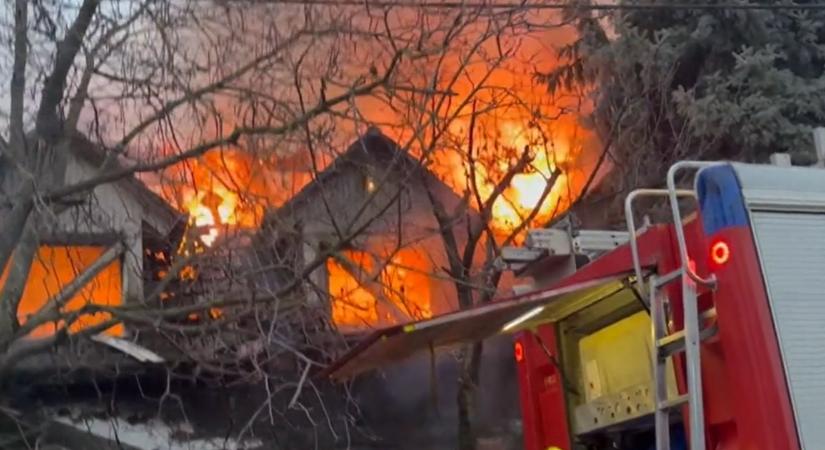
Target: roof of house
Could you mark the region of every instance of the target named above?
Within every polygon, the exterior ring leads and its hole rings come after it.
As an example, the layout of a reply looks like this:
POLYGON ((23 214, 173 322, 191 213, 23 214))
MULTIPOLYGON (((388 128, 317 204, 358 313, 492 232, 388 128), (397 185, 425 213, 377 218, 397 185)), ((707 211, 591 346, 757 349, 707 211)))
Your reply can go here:
POLYGON ((362 168, 367 164, 379 164, 386 170, 419 171, 421 181, 433 182, 442 187, 444 191, 458 198, 457 194, 416 158, 375 127, 370 127, 367 132, 360 136, 339 156, 324 169, 315 176, 314 180, 306 185, 296 194, 276 210, 268 212, 265 222, 300 207, 303 203, 315 201, 317 195, 324 185, 337 176, 352 169, 362 168))

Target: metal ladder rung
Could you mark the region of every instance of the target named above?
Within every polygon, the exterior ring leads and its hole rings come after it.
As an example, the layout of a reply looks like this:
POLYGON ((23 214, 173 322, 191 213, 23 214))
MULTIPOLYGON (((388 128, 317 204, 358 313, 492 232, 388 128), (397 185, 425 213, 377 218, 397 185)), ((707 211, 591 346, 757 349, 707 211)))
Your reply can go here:
POLYGON ((666 285, 676 280, 679 280, 683 274, 684 270, 680 268, 659 277, 657 277, 654 284, 656 288, 666 285))
POLYGON ((659 410, 664 411, 668 411, 679 407, 689 403, 689 394, 683 394, 673 398, 662 401, 657 405, 659 410))
POLYGON ((659 358, 669 356, 684 349, 684 340, 685 334, 683 330, 669 335, 658 340, 656 344, 659 354, 659 358))
MULTIPOLYGON (((685 331, 681 330, 657 340, 656 345, 659 353, 659 357, 663 358, 684 350, 684 345, 685 331)), ((715 335, 718 331, 718 327, 715 322, 709 326, 705 327, 700 330, 700 340, 703 341, 715 335)), ((711 308, 700 314, 700 319, 705 320, 715 319, 716 315, 716 308, 711 308)))

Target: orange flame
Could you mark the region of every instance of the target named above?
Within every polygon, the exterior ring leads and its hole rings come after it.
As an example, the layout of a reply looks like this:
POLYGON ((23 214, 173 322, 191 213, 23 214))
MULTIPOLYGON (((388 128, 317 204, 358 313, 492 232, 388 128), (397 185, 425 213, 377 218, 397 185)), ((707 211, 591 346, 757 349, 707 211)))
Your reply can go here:
POLYGON ((219 234, 220 226, 236 225, 239 223, 238 194, 231 191, 220 185, 209 191, 199 191, 191 190, 183 195, 189 199, 184 200, 184 208, 189 214, 191 223, 199 228, 208 230, 199 237, 206 246, 212 246, 219 234))
MULTIPOLYGON (((567 143, 572 141, 576 130, 568 124, 562 122, 554 124, 556 134, 560 135, 552 144, 552 148, 546 148, 550 143, 543 142, 544 138, 537 129, 526 129, 521 122, 507 122, 500 126, 500 138, 506 147, 530 151, 533 156, 528 169, 515 175, 509 185, 493 204, 493 227, 500 232, 508 232, 526 221, 536 224, 549 220, 554 215, 564 210, 567 199, 565 193, 573 178, 566 169, 567 164, 577 150, 567 143), (553 185, 548 187, 556 170, 565 167, 565 171, 559 173, 553 185)), ((479 188, 484 199, 493 192, 493 182, 478 180, 484 186, 479 188)), ((476 172, 484 172, 483 167, 479 167, 476 172)))
MULTIPOLYGON (((543 85, 535 80, 534 73, 546 71, 557 64, 556 56, 545 47, 545 43, 560 44, 575 36, 571 30, 561 29, 518 44, 518 55, 504 66, 491 69, 480 60, 469 63, 458 69, 466 72, 452 85, 443 88, 457 99, 438 114, 448 118, 460 108, 460 118, 450 125, 449 141, 465 142, 452 150, 439 149, 430 168, 460 195, 471 189, 484 201, 495 191, 495 187, 524 148, 528 148, 533 157, 528 169, 516 174, 492 207, 492 227, 503 235, 529 220, 529 226, 536 226, 565 210, 583 182, 586 171, 581 157, 585 150, 584 140, 590 139, 577 121, 578 98, 570 96, 566 102, 550 96, 543 85), (470 172, 466 140, 470 121, 470 102, 456 101, 470 97, 487 111, 477 118, 477 132, 473 187, 468 185, 470 172), (549 193, 545 191, 555 169, 562 169, 549 193), (510 98, 502 100, 500 92, 510 92, 510 98), (480 92, 474 90, 481 83, 488 87, 480 92)), ((233 148, 213 151, 198 159, 181 165, 189 174, 189 179, 176 192, 179 207, 190 214, 192 225, 205 230, 200 237, 205 246, 213 246, 224 229, 234 227, 254 227, 259 224, 265 208, 278 206, 312 179, 306 171, 300 181, 277 187, 270 182, 272 161, 263 161, 248 150, 233 148)), ((417 123, 414 117, 399 117, 399 112, 386 107, 378 98, 359 99, 359 107, 367 120, 387 124, 417 123)), ((387 127, 382 130, 403 143, 406 131, 387 127)), ((425 78, 433 76, 424 66, 409 70, 423 70, 425 78)), ((228 119, 222 126, 226 132, 232 129, 228 119)), ((446 73, 438 79, 457 79, 446 73)), ((454 67, 461 67, 457 54, 454 67)))
POLYGON ((497 117, 493 115, 477 118, 473 152, 468 149, 468 139, 462 137, 468 135, 469 119, 457 121, 451 128, 451 134, 461 143, 458 147, 438 152, 434 157, 432 168, 440 178, 458 193, 470 192, 474 206, 479 207, 477 199, 485 203, 495 192, 497 186, 514 167, 515 162, 528 151, 530 160, 525 169, 518 172, 498 196, 491 207, 491 228, 501 236, 506 236, 517 230, 540 226, 566 210, 579 192, 590 165, 583 156, 590 137, 578 123, 575 115, 564 115, 542 124, 531 123, 528 110, 509 110, 497 117))
MULTIPOLYGON (((267 207, 276 206, 285 200, 284 192, 290 192, 272 185, 271 181, 284 176, 293 177, 297 174, 274 173, 269 166, 269 162, 256 158, 255 155, 243 149, 219 149, 208 153, 200 158, 175 167, 177 183, 170 187, 167 197, 182 210, 189 214, 190 226, 195 227, 200 234, 200 239, 206 246, 212 246, 224 231, 235 228, 253 228, 258 226, 267 207)), ((302 179, 292 185, 293 191, 306 182, 302 179)))
POLYGON ((208 230, 201 236, 201 240, 210 247, 217 238, 221 229, 231 227, 256 227, 260 221, 266 201, 266 188, 261 181, 261 177, 251 156, 239 150, 222 150, 208 153, 202 158, 190 165, 193 185, 184 187, 182 194, 183 206, 190 215, 190 219, 195 226, 208 230))
MULTIPOLYGON (((560 62, 548 46, 562 44, 575 38, 575 31, 569 28, 560 28, 523 39, 518 36, 486 43, 482 55, 463 63, 458 54, 447 58, 451 63, 437 64, 441 68, 453 67, 461 73, 455 78, 449 68, 438 78, 452 84, 439 86, 442 91, 450 93, 451 99, 440 113, 441 118, 456 117, 449 126, 447 136, 430 157, 433 163, 429 167, 459 195, 469 192, 474 206, 487 201, 524 151, 528 149, 532 158, 527 168, 515 175, 493 204, 491 226, 496 233, 505 236, 517 229, 540 226, 566 210, 579 192, 593 163, 589 161, 594 137, 579 122, 579 118, 589 107, 579 96, 566 93, 549 94, 546 86, 536 79, 535 73, 547 72, 560 62), (495 66, 488 65, 483 55, 496 55, 500 47, 513 49, 512 56, 502 64, 495 66), (549 192, 545 192, 557 168, 559 172, 549 192), (468 149, 471 131, 473 135, 473 149, 468 149)), ((366 117, 387 123, 394 113, 390 107, 367 112, 366 117)), ((401 127, 390 131, 398 142, 404 142, 408 131, 401 127)), ((407 118, 396 120, 398 124, 427 122, 427 113, 418 120, 407 118)), ((432 76, 428 67, 422 67, 422 78, 429 80, 432 76)), ((411 97, 410 104, 422 103, 411 97)))

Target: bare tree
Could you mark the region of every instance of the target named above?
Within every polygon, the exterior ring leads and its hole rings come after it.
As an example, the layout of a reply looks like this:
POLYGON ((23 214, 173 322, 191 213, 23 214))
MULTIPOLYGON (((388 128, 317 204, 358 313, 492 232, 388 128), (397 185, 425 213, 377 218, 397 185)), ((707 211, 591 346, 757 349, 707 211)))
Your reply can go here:
MULTIPOLYGON (((440 225, 442 244, 449 258, 447 273, 453 281, 461 310, 489 302, 498 294, 504 268, 499 262, 501 248, 519 242, 529 227, 554 218, 566 209, 564 203, 570 200, 564 190, 565 183, 560 183, 564 166, 557 157, 552 138, 546 131, 530 125, 533 120, 541 121, 550 119, 537 117, 521 122, 522 133, 532 136, 523 147, 515 147, 496 133, 485 136, 484 125, 479 125, 478 104, 474 102, 465 137, 457 142, 459 146, 455 149, 466 163, 464 202, 461 208, 451 210, 431 195, 432 213, 440 225), (531 187, 534 198, 525 205, 516 197, 532 193, 518 192, 513 180, 526 175, 535 177, 531 187), (467 223, 466 232, 458 236, 452 224, 458 221, 467 223), (483 154, 491 150, 497 156, 492 158, 483 154)), ((460 449, 475 449, 476 431, 471 424, 475 416, 474 401, 479 380, 482 346, 480 342, 464 347, 460 353, 460 368, 458 398, 458 432, 460 449)), ((488 134, 491 125, 488 121, 486 125, 488 134)))
MULTIPOLYGON (((472 30, 449 38, 469 40, 461 45, 463 52, 437 54, 426 66, 426 79, 435 81, 431 91, 420 91, 393 98, 392 107, 405 121, 396 133, 410 153, 420 156, 419 162, 428 171, 416 177, 416 185, 425 195, 427 212, 433 223, 428 225, 429 233, 416 233, 396 222, 398 237, 390 251, 369 252, 368 246, 359 247, 369 253, 370 264, 351 261, 345 263, 363 288, 384 303, 396 303, 395 308, 402 313, 390 322, 421 319, 408 313, 405 304, 392 294, 395 288, 379 277, 387 268, 399 267, 409 270, 422 270, 394 262, 392 257, 402 249, 420 245, 431 260, 429 276, 446 282, 454 291, 458 308, 465 309, 491 301, 501 290, 503 268, 498 262, 502 247, 520 243, 527 229, 551 221, 567 209, 594 179, 595 161, 581 162, 580 157, 591 150, 592 143, 576 121, 580 106, 576 96, 560 93, 554 96, 544 96, 543 86, 524 82, 523 71, 538 63, 523 59, 522 38, 534 36, 535 31, 522 14, 511 12, 484 21, 474 20, 472 30), (458 196, 454 199, 444 196, 442 190, 446 183, 458 196)), ((476 430, 472 426, 476 388, 479 382, 482 345, 478 343, 461 350, 458 404, 458 449, 475 449, 476 430)), ((403 218, 409 226, 411 213, 403 218)), ((548 27, 561 25, 547 20, 548 27)))

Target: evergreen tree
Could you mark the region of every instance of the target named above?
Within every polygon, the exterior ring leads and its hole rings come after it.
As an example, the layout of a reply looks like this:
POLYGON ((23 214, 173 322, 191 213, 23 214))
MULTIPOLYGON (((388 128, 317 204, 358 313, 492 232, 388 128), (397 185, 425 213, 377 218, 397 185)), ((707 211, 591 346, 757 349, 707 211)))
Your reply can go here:
MULTIPOLYGON (((669 0, 651 0, 644 4, 661 4, 661 9, 620 9, 599 17, 582 2, 573 1, 566 14, 577 26, 580 38, 559 52, 565 64, 542 76, 552 91, 577 89, 591 101, 592 109, 589 119, 605 144, 607 159, 616 172, 600 190, 617 195, 636 187, 661 184, 667 166, 678 159, 726 159, 763 162, 774 152, 788 152, 796 164, 811 164, 815 158, 812 128, 825 125, 825 9, 793 10, 791 1, 788 8, 758 9, 713 8, 675 9, 669 0)), ((701 0, 700 4, 778 4, 774 1, 701 0)), ((798 0, 797 4, 817 2, 798 0)))

